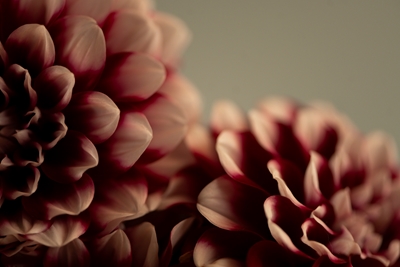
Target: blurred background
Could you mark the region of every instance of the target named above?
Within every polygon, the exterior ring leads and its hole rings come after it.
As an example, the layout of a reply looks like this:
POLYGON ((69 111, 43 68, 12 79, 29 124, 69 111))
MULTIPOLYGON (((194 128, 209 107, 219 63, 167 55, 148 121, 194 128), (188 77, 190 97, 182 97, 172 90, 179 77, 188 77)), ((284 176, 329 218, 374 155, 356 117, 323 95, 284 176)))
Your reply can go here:
POLYGON ((205 121, 209 115, 212 103, 220 99, 231 99, 247 110, 263 97, 274 95, 287 95, 304 102, 315 100, 329 101, 350 118, 364 132, 381 129, 392 135, 400 145, 400 1, 394 0, 377 1, 373 0, 227 0, 156 0, 157 9, 171 13, 184 20, 193 33, 193 40, 184 57, 183 71, 201 92, 204 101, 205 121))

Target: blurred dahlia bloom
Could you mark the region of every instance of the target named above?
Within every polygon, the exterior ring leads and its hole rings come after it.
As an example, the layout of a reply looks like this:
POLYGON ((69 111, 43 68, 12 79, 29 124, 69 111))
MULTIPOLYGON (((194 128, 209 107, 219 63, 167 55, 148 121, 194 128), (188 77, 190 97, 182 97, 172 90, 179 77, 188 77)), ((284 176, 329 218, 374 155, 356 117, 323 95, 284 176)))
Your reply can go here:
POLYGON ((284 98, 268 98, 244 116, 236 106, 229 102, 221 102, 213 108, 210 131, 199 125, 196 131, 191 131, 186 139, 192 152, 206 168, 217 170, 220 163, 225 173, 210 182, 199 194, 197 207, 201 214, 217 228, 207 229, 197 240, 192 252, 195 266, 338 266, 399 266, 400 242, 400 187, 399 168, 395 145, 390 137, 380 131, 362 135, 347 118, 325 103, 315 103, 303 106, 284 98), (191 142, 194 136, 202 136, 202 145, 191 142))
MULTIPOLYGON (((129 258, 118 258, 122 239, 134 234, 121 236, 119 225, 125 220, 140 217, 154 209, 166 182, 150 191, 147 176, 154 176, 151 166, 176 149, 183 139, 187 130, 199 117, 200 101, 196 90, 178 71, 180 57, 190 38, 189 32, 181 21, 169 15, 154 11, 150 2, 143 0, 0 0, 0 246, 1 260, 4 266, 120 266, 119 261, 132 262, 131 249, 127 246, 129 258), (115 255, 116 259, 109 257, 110 262, 95 262, 99 255, 115 255)), ((159 167, 157 177, 166 177, 166 168, 159 167)))

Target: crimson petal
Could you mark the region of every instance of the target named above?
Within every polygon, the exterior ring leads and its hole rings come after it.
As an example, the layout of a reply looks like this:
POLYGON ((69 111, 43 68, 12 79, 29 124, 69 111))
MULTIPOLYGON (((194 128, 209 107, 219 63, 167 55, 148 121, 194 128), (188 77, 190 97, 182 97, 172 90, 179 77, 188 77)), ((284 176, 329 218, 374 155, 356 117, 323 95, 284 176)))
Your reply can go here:
POLYGON ((68 131, 66 136, 58 142, 56 146, 51 150, 49 150, 46 154, 45 160, 41 166, 42 171, 50 178, 55 181, 63 183, 67 183, 76 181, 80 179, 85 171, 96 166, 98 163, 98 156, 97 151, 94 145, 87 137, 80 133, 75 131, 68 131))

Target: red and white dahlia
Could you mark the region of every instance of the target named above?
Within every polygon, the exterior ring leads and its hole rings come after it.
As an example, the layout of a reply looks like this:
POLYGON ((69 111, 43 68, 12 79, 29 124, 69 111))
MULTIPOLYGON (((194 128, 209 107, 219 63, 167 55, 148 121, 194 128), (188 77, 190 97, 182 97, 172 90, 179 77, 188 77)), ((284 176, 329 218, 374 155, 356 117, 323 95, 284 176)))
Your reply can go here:
MULTIPOLYGON (((288 99, 272 98, 264 101, 246 117, 230 103, 220 103, 214 110, 211 127, 217 137, 216 146, 217 158, 227 173, 210 182, 201 192, 198 198, 198 209, 212 224, 224 230, 212 230, 205 232, 198 241, 193 253, 195 266, 305 266, 398 266, 400 250, 400 185, 399 168, 394 142, 385 133, 377 132, 364 135, 357 130, 348 119, 328 105, 319 103, 302 106, 288 99)), ((194 153, 201 154, 211 162, 216 160, 209 151, 194 146, 194 153)))
MULTIPOLYGON (((191 37, 183 23, 172 16, 154 11, 147 0, 0 0, 0 246, 1 260, 5 266, 49 266, 102 266, 95 257, 118 250, 118 224, 127 218, 132 219, 146 214, 151 208, 141 206, 147 198, 147 183, 138 170, 170 153, 179 145, 188 127, 198 116, 199 101, 196 90, 177 71, 181 53, 191 37), (132 195, 117 195, 121 187, 125 190, 133 190, 132 195), (120 202, 116 204, 106 199, 116 196, 120 202), (86 240, 81 235, 93 228, 86 240), (87 210, 95 197, 96 201, 91 209, 87 210), (97 235, 99 226, 103 227, 101 235, 97 235)), ((120 266, 117 259, 106 266, 120 266)))

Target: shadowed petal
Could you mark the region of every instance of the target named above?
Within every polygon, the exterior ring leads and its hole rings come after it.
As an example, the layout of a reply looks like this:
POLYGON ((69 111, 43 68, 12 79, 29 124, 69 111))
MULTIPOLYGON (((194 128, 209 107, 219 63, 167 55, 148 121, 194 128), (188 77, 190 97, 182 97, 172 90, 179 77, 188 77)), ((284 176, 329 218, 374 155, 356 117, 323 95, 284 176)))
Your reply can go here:
POLYGON ((95 144, 103 142, 110 138, 114 133, 118 124, 120 116, 120 111, 116 104, 106 95, 99 92, 93 91, 91 92, 83 92, 75 94, 73 96, 70 103, 64 112, 66 118, 66 122, 69 128, 73 130, 76 130, 84 134, 89 140, 95 144))
POLYGON ((81 133, 74 131, 68 131, 66 136, 58 142, 56 146, 46 154, 45 160, 41 166, 42 171, 50 178, 55 181, 63 183, 67 183, 76 181, 80 179, 85 171, 96 166, 98 163, 98 156, 96 148, 90 140, 81 133))
POLYGON ((248 252, 246 262, 247 266, 256 267, 262 267, 266 266, 271 267, 287 267, 292 266, 290 257, 290 253, 277 243, 269 240, 264 240, 259 242, 252 246, 248 252))
POLYGON ((88 251, 86 247, 83 242, 79 239, 75 239, 69 243, 64 246, 60 247, 52 247, 47 250, 43 263, 45 267, 85 267, 90 266, 90 256, 88 251))
POLYGON ((132 10, 121 10, 111 14, 107 19, 103 28, 107 45, 107 54, 110 55, 121 52, 140 52, 149 54, 155 56, 159 54, 161 47, 161 33, 157 26, 150 17, 143 13, 132 10))
POLYGON ((147 147, 151 140, 153 135, 152 130, 145 116, 140 113, 133 112, 129 113, 122 113, 116 130, 112 136, 105 142, 98 146, 98 149, 100 157, 100 162, 98 167, 93 170, 96 174, 96 177, 108 177, 110 173, 115 177, 118 173, 122 173, 132 167, 142 154, 147 147))
POLYGON ((101 81, 96 89, 106 94, 116 102, 124 102, 141 101, 147 99, 157 91, 163 83, 166 76, 166 72, 164 66, 158 61, 148 55, 136 53, 118 53, 118 54, 108 57, 106 66, 101 81))
POLYGON ((127 229, 126 228, 125 232, 130 242, 131 247, 132 251, 132 260, 133 266, 154 267, 159 266, 158 251, 159 247, 158 246, 156 232, 154 227, 150 222, 145 222, 141 224, 127 229))
POLYGON ((54 112, 59 111, 65 108, 68 104, 71 98, 72 94, 72 90, 75 83, 75 79, 73 74, 69 70, 64 67, 60 66, 51 66, 40 73, 40 75, 35 79, 34 88, 37 93, 38 97, 38 105, 40 108, 50 110, 54 112))
POLYGON ((43 25, 35 24, 27 24, 18 28, 10 34, 5 44, 5 49, 6 49, 11 63, 16 63, 29 70, 33 75, 37 75, 40 71, 54 64, 55 56, 55 49, 52 38, 47 30, 43 25))
MULTIPOLYGON (((3 44, 0 41, 0 75, 2 75, 5 70, 8 66, 9 65, 9 61, 7 53, 4 48, 3 44)), ((0 105, 0 109, 1 108, 4 106, 0 105)))
POLYGON ((50 31, 57 51, 56 58, 56 64, 62 65, 68 68, 75 75, 76 83, 74 88, 74 92, 91 90, 97 81, 105 65, 106 53, 105 41, 103 33, 101 29, 93 19, 85 16, 68 16, 59 20, 51 27, 50 31))
POLYGON ((201 192, 198 197, 198 201, 197 208, 202 215, 213 224, 223 229, 230 230, 243 230, 266 236, 270 236, 266 225, 266 220, 262 206, 264 201, 268 196, 260 191, 251 187, 244 185, 233 180, 226 176, 222 176, 209 183, 201 192))
POLYGON ((22 199, 23 206, 26 211, 36 218, 39 218, 49 220, 56 216, 65 214, 72 215, 77 215, 89 207, 94 195, 94 185, 92 179, 86 174, 84 174, 81 179, 74 183, 64 184, 60 184, 48 179, 42 179, 40 185, 39 190, 31 197, 22 199))
POLYGON ((59 216, 53 219, 53 223, 50 228, 43 232, 38 234, 26 235, 27 238, 45 246, 52 247, 60 247, 65 245, 82 235, 86 230, 89 224, 88 218, 85 218, 85 216, 71 216, 59 216))
POLYGON ((23 167, 10 167, 1 173, 2 179, 4 179, 2 185, 3 193, 3 197, 10 199, 16 199, 22 196, 29 196, 33 194, 37 190, 40 177, 40 172, 37 168, 30 165, 23 167))
POLYGON ((88 0, 84 1, 76 0, 66 0, 66 4, 62 14, 66 16, 69 15, 83 15, 95 19, 99 25, 104 20, 110 11, 111 5, 112 0, 88 0))
POLYGON ((175 67, 181 62, 179 62, 181 55, 191 39, 191 35, 189 30, 184 23, 184 22, 177 18, 166 13, 156 12, 153 18, 155 22, 158 26, 161 32, 162 36, 162 46, 161 59, 166 65, 175 67))
POLYGON ((52 222, 48 221, 35 220, 26 213, 22 211, 18 212, 11 216, 0 216, 0 236, 17 235, 36 234, 47 230, 52 224, 52 222))
POLYGON ((126 267, 130 267, 132 262, 132 253, 130 243, 128 238, 125 233, 121 229, 117 229, 111 233, 102 237, 98 239, 93 240, 88 246, 92 257, 92 266, 105 267, 113 266, 126 267))

